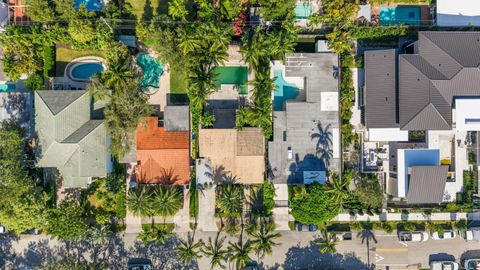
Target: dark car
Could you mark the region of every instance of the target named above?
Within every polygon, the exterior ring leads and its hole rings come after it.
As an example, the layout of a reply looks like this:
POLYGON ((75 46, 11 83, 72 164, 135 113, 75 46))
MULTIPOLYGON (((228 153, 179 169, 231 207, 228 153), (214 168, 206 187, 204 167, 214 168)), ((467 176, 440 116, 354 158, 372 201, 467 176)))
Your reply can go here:
POLYGON ((126 269, 131 270, 153 270, 153 266, 152 265, 151 260, 144 258, 131 258, 133 259, 129 259, 127 264, 128 268, 126 269))
POLYGON ((296 231, 300 232, 304 231, 308 231, 313 232, 317 231, 318 228, 317 225, 313 224, 308 224, 310 225, 298 223, 296 225, 296 231))

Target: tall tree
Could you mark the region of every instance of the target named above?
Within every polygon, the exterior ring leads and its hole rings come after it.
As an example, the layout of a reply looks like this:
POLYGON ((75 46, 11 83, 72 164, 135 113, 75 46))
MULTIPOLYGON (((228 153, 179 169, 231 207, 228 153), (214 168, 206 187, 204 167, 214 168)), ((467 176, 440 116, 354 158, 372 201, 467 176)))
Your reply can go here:
POLYGON ((144 216, 153 216, 153 202, 151 194, 143 187, 139 187, 134 191, 130 190, 128 196, 127 205, 130 212, 139 217, 144 216))
POLYGON ((163 217, 165 222, 166 217, 170 217, 174 215, 182 208, 183 204, 183 195, 176 186, 166 186, 162 185, 155 189, 153 196, 153 209, 155 214, 163 217))
POLYGON ((242 212, 243 204, 244 200, 243 187, 242 185, 234 184, 224 184, 217 187, 218 192, 217 203, 222 213, 226 217, 238 217, 242 212))
POLYGON ((329 232, 325 229, 321 229, 321 238, 314 241, 316 244, 320 246, 320 251, 322 254, 327 253, 335 253, 336 251, 336 245, 338 241, 339 240, 335 238, 335 233, 333 232, 329 232))
POLYGON ((0 223, 5 226, 11 231, 18 234, 30 229, 43 227, 45 214, 46 203, 48 199, 47 195, 43 193, 41 189, 35 185, 34 179, 29 173, 31 166, 25 151, 25 145, 24 130, 15 124, 8 122, 0 122, 0 188, 0 223))
POLYGON ((51 4, 49 0, 31 0, 27 1, 28 6, 27 11, 27 16, 36 22, 47 23, 53 22, 55 19, 55 15, 54 10, 52 7, 52 2, 51 4))
POLYGON ((213 241, 211 237, 209 237, 208 241, 205 246, 201 249, 204 254, 208 257, 210 258, 210 269, 213 269, 218 266, 219 267, 223 269, 225 268, 225 267, 224 263, 226 259, 226 255, 228 254, 228 250, 224 248, 225 237, 220 237, 220 232, 218 232, 214 240, 213 241))
POLYGON ((274 223, 266 222, 261 222, 260 229, 255 231, 251 232, 251 236, 255 239, 252 242, 254 250, 258 257, 262 259, 268 254, 270 255, 272 252, 272 248, 280 244, 274 241, 282 236, 279 232, 275 233, 273 232, 274 228, 274 223))
POLYGON ((180 257, 183 261, 186 266, 190 264, 193 261, 198 259, 202 257, 201 253, 201 248, 204 244, 202 240, 200 239, 199 241, 195 242, 195 230, 192 234, 188 231, 187 239, 179 239, 179 243, 175 248, 175 252, 179 253, 180 257))
POLYGON ((250 254, 253 250, 253 244, 251 240, 247 238, 247 241, 244 241, 243 236, 243 232, 242 232, 239 237, 239 238, 238 242, 229 242, 229 250, 232 255, 229 259, 230 261, 235 263, 236 269, 241 269, 245 267, 247 263, 252 261, 250 254))
POLYGON ((294 194, 291 200, 291 212, 293 216, 298 222, 306 224, 320 224, 333 218, 338 214, 340 208, 338 204, 333 204, 330 195, 324 191, 322 185, 315 183, 308 186, 296 187, 294 189, 294 194))
POLYGON ((333 175, 330 177, 328 185, 326 186, 326 190, 325 192, 330 195, 330 198, 332 202, 333 202, 340 207, 342 207, 343 203, 349 196, 349 185, 351 180, 350 176, 346 173, 346 175, 345 173, 341 179, 338 175, 333 175))
POLYGON ((76 201, 72 200, 64 200, 56 207, 47 211, 47 216, 46 229, 49 234, 58 238, 62 240, 77 240, 83 237, 87 231, 88 227, 84 220, 84 212, 82 207, 76 201))

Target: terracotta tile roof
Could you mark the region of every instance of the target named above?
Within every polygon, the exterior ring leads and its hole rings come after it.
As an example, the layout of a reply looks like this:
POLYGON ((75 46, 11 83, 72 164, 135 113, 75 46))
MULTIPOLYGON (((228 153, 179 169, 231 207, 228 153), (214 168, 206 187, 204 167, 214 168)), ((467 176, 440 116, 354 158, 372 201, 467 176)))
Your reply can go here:
POLYGON ((137 182, 142 183, 184 185, 189 183, 190 179, 190 151, 189 131, 182 131, 168 132, 162 127, 158 127, 158 117, 148 117, 146 120, 146 125, 140 124, 137 128, 136 134, 137 158, 137 182))
POLYGON ((190 164, 189 149, 161 149, 157 150, 137 150, 137 158, 138 162, 137 169, 137 179, 138 183, 184 185, 188 184, 190 180, 190 164))
POLYGON ((136 131, 136 140, 137 150, 165 149, 182 149, 189 148, 189 131, 180 131, 168 132, 162 127, 158 127, 158 117, 147 117, 145 125, 140 123, 136 131))

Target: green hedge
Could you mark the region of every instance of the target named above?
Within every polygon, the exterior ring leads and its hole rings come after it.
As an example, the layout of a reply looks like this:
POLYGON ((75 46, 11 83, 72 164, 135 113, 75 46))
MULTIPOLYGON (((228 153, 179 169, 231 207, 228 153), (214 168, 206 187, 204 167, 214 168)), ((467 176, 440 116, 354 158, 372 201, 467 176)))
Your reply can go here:
POLYGON ((43 60, 44 68, 43 66, 44 73, 44 77, 54 77, 55 75, 55 47, 51 46, 44 46, 43 56, 43 60))

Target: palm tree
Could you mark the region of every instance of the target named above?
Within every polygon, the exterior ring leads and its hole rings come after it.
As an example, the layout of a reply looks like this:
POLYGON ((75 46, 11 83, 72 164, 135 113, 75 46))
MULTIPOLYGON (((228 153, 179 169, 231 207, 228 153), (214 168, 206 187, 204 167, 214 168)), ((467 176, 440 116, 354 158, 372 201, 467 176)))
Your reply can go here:
POLYGON ((373 227, 371 223, 369 222, 362 222, 361 224, 362 230, 356 236, 361 238, 361 244, 366 243, 367 253, 367 262, 369 267, 370 265, 370 258, 369 254, 370 248, 369 244, 373 239, 374 243, 377 243, 377 241, 374 234, 372 230, 373 227))
POLYGON ((219 193, 217 199, 218 206, 223 214, 228 217, 237 217, 242 214, 243 200, 244 202, 243 186, 235 184, 226 184, 218 186, 218 190, 219 193))
POLYGON ((133 215, 141 217, 142 216, 151 216, 153 213, 153 201, 150 193, 143 187, 138 187, 133 193, 130 189, 128 196, 127 203, 129 211, 132 212, 133 215))
POLYGON ((323 254, 328 252, 329 253, 335 253, 336 251, 336 245, 338 241, 338 240, 335 236, 335 235, 334 231, 329 233, 326 229, 322 229, 321 232, 321 239, 318 239, 314 241, 314 243, 320 246, 320 252, 323 254))
POLYGON ((129 68, 130 61, 127 57, 125 58, 120 58, 116 61, 109 63, 109 67, 104 71, 100 73, 99 77, 106 87, 106 88, 117 91, 120 91, 126 88, 128 84, 128 81, 134 78, 133 73, 129 68))
POLYGON ((173 19, 177 19, 183 21, 185 21, 188 14, 188 10, 186 8, 186 4, 187 4, 185 0, 172 0, 168 5, 168 13, 173 19))
POLYGON ((183 204, 183 194, 176 187, 170 186, 160 186, 159 188, 155 189, 153 197, 154 211, 155 214, 159 215, 164 217, 164 223, 165 225, 166 218, 174 215, 182 208, 183 204))
POLYGON ((175 251, 179 253, 180 256, 183 260, 185 265, 190 265, 191 261, 196 260, 202 257, 200 253, 199 254, 201 248, 204 244, 202 240, 195 242, 195 230, 191 235, 189 231, 186 240, 182 239, 179 239, 180 244, 175 247, 175 251))
POLYGON ((142 232, 139 233, 138 237, 146 246, 146 244, 156 242, 154 243, 159 243, 163 246, 169 238, 172 237, 172 233, 169 232, 165 227, 161 227, 155 226, 152 219, 152 224, 143 228, 142 232))
POLYGON ((349 187, 351 179, 350 177, 345 176, 342 178, 336 175, 334 175, 329 179, 329 183, 326 187, 326 191, 325 192, 330 194, 331 198, 332 201, 341 207, 343 203, 349 196, 349 187))
POLYGON ((225 240, 225 237, 220 238, 220 232, 218 232, 214 241, 212 241, 211 237, 209 237, 208 242, 205 246, 201 248, 202 252, 208 257, 210 257, 210 262, 211 266, 210 269, 212 269, 216 267, 217 266, 221 268, 225 268, 224 262, 226 259, 226 255, 228 254, 228 250, 223 248, 225 240))
POLYGON ((272 248, 280 244, 274 241, 274 240, 281 237, 281 233, 273 233, 274 227, 274 223, 268 222, 262 222, 260 229, 256 231, 250 232, 251 236, 255 238, 252 242, 253 244, 253 248, 256 253, 258 258, 264 258, 266 254, 272 254, 272 248))
POLYGON ((246 242, 243 241, 243 231, 240 235, 238 242, 232 243, 234 242, 229 242, 229 250, 232 255, 229 259, 231 262, 235 262, 236 268, 237 269, 241 269, 246 266, 248 262, 252 261, 252 259, 249 254, 253 251, 253 242, 250 240, 248 238, 246 242))

